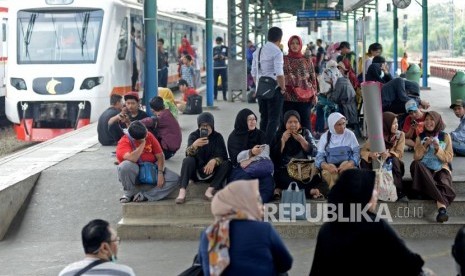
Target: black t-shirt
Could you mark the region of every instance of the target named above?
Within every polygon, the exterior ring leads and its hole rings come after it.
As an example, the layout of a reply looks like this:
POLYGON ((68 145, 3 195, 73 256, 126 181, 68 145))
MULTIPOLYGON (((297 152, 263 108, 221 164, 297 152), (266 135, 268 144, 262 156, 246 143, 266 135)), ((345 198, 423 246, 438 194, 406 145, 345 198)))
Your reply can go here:
POLYGON ((223 45, 218 45, 213 48, 213 56, 217 56, 218 57, 214 58, 214 67, 226 67, 226 59, 222 59, 221 57, 227 58, 228 54, 228 47, 227 47, 223 45))
POLYGON ((102 113, 98 121, 97 129, 99 142, 103 145, 112 145, 116 144, 116 142, 112 136, 109 131, 109 127, 108 123, 109 119, 113 117, 118 114, 119 114, 119 110, 113 107, 110 107, 102 113))
POLYGON ((324 58, 325 52, 324 48, 320 46, 319 48, 318 46, 317 53, 317 65, 318 67, 320 63, 319 62, 324 58))

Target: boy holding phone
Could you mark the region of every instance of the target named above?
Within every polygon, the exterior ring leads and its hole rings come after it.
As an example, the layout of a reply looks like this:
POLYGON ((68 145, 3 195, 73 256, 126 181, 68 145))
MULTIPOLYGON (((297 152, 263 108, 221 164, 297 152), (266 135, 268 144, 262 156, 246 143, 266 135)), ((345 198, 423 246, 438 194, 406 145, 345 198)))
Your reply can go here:
POLYGON ((405 145, 413 149, 415 145, 415 141, 417 136, 423 131, 423 123, 425 118, 425 114, 422 110, 418 108, 417 104, 414 100, 410 100, 405 104, 405 108, 408 115, 406 118, 402 129, 405 134, 405 145))

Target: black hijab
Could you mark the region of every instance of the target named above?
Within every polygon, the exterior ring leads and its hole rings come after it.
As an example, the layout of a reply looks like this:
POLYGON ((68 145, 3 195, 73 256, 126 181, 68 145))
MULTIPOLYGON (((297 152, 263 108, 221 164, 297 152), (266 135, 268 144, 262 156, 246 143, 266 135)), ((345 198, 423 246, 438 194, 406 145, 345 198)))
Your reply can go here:
POLYGON ((249 109, 245 108, 240 111, 239 112, 236 117, 234 129, 229 136, 228 141, 228 149, 229 155, 233 164, 237 164, 237 156, 241 151, 250 149, 257 145, 266 144, 266 137, 263 131, 256 128, 250 131, 248 127, 247 117, 253 114, 257 120, 257 116, 249 109))
POLYGON ((349 214, 350 210, 350 203, 359 203, 363 209, 367 203, 371 200, 375 183, 375 172, 371 170, 350 169, 343 172, 339 177, 336 183, 332 188, 328 196, 328 203, 336 204, 342 204, 344 214, 349 214))
POLYGON ((377 63, 372 63, 367 70, 366 77, 366 81, 375 81, 383 83, 385 83, 385 81, 380 77, 381 75, 382 70, 381 69, 381 64, 377 63))

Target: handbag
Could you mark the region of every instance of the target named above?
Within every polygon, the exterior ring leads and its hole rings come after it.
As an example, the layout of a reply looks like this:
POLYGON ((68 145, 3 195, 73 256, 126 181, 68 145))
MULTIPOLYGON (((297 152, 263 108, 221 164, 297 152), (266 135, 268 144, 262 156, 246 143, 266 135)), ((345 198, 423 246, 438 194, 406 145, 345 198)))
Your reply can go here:
POLYGON ((385 162, 380 160, 380 168, 375 170, 376 171, 375 184, 378 194, 378 199, 382 201, 389 201, 393 202, 397 201, 398 195, 397 197, 397 192, 396 187, 394 184, 394 179, 392 173, 392 164, 388 163, 389 161, 385 162))
POLYGON ((192 266, 187 269, 179 274, 178 276, 204 276, 202 266, 198 259, 198 255, 195 255, 192 266))
MULTIPOLYGON (((256 98, 258 99, 267 100, 271 99, 275 96, 276 92, 279 87, 277 84, 276 80, 270 77, 265 76, 261 76, 259 79, 257 86, 256 94, 256 98)), ((258 68, 260 72, 261 70, 261 64, 260 60, 261 52, 262 48, 260 48, 258 56, 258 68)))
POLYGON ((283 217, 287 219, 295 220, 306 220, 305 210, 306 208, 306 201, 305 194, 304 190, 299 190, 298 186, 296 182, 290 182, 288 189, 282 192, 281 200, 281 204, 289 204, 290 208, 290 212, 283 212, 283 217), (304 209, 304 213, 299 215, 293 214, 293 210, 297 210, 296 204, 297 205, 304 209), (291 187, 295 186, 294 191, 291 187))
POLYGON ((314 160, 310 159, 303 159, 291 158, 291 159, 287 166, 287 171, 290 177, 298 181, 300 181, 306 183, 310 182, 313 177, 316 173, 316 168, 314 162, 314 160))
POLYGON ((293 91, 299 101, 304 102, 310 102, 315 95, 315 90, 304 89, 300 87, 293 87, 293 91))
POLYGON ((149 162, 140 162, 139 160, 139 173, 138 177, 140 183, 145 184, 151 185, 155 185, 157 184, 158 176, 158 169, 156 164, 149 162))
POLYGON ((328 148, 326 151, 327 156, 326 157, 326 162, 328 163, 335 164, 339 164, 350 159, 350 154, 353 150, 348 146, 342 146, 338 147, 328 148))
POLYGON ((259 178, 271 175, 273 173, 274 169, 274 165, 272 161, 270 159, 266 158, 262 158, 249 164, 244 170, 250 177, 255 178, 259 178))
MULTIPOLYGON (((139 168, 139 170, 138 179, 141 184, 153 185, 157 185, 158 177, 158 169, 157 165, 151 162, 143 162, 139 156, 138 162, 139 168)), ((137 149, 136 148, 134 144, 133 140, 128 134, 128 138, 131 144, 133 150, 137 149)))

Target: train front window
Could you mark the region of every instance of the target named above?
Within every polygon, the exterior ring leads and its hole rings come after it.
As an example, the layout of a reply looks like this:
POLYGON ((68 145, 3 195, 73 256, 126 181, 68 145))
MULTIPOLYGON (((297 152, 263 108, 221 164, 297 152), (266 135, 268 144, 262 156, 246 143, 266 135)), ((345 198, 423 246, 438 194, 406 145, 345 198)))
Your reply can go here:
POLYGON ((18 24, 17 33, 18 41, 17 58, 19 64, 58 64, 95 63, 97 58, 101 29, 103 18, 103 10, 86 10, 61 11, 57 10, 24 10, 18 12, 18 24))

